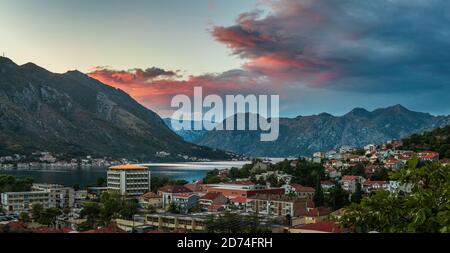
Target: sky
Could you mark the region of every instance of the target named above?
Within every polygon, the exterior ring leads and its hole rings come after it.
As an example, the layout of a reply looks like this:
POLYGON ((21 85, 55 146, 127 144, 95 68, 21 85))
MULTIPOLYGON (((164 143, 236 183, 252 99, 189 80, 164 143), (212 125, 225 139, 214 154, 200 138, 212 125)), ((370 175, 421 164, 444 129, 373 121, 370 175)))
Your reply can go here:
POLYGON ((156 0, 149 1, 87 0, 74 1, 56 0, 1 0, 0 5, 0 51, 19 64, 33 62, 54 72, 62 73, 70 70, 77 69, 107 84, 124 90, 145 106, 164 116, 170 116, 174 109, 169 107, 171 98, 179 94, 192 95, 193 86, 202 86, 205 94, 227 95, 246 94, 280 95, 280 114, 289 117, 326 112, 340 116, 358 106, 369 110, 400 104, 412 110, 427 112, 437 115, 450 114, 450 0, 380 0, 376 1, 340 0, 156 0))

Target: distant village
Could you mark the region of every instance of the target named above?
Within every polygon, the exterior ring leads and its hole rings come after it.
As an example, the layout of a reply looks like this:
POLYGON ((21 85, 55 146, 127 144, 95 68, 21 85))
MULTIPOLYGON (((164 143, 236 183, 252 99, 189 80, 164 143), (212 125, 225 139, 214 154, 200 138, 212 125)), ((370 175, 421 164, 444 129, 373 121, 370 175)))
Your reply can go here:
MULTIPOLYGON (((17 169, 40 168, 67 168, 90 167, 107 167, 119 164, 137 163, 140 161, 121 158, 120 159, 108 157, 103 157, 99 158, 92 155, 88 155, 75 158, 68 158, 66 154, 62 154, 45 151, 37 151, 29 155, 17 154, 5 156, 0 156, 0 169, 12 169, 17 168, 17 169)), ((194 157, 186 155, 178 154, 176 156, 178 160, 182 161, 203 162, 211 161, 209 159, 194 157)), ((172 154, 164 151, 155 152, 155 157, 163 159, 171 156, 172 154)))
MULTIPOLYGON (((398 149, 402 146, 401 141, 390 141, 381 145, 370 144, 362 148, 346 147, 331 151, 314 153, 312 157, 289 159, 276 163, 268 159, 256 159, 241 168, 233 168, 210 171, 203 180, 192 182, 167 182, 161 185, 152 185, 152 172, 147 167, 139 166, 128 160, 86 159, 63 162, 50 153, 41 152, 35 156, 40 160, 33 162, 62 166, 107 166, 106 185, 80 189, 54 184, 32 184, 30 191, 12 192, 1 192, 0 231, 47 233, 51 232, 72 233, 124 233, 133 232, 144 233, 167 232, 223 232, 222 230, 241 232, 251 226, 252 219, 256 219, 258 226, 264 227, 264 231, 283 233, 341 233, 347 231, 340 226, 338 220, 345 211, 345 206, 377 191, 384 190, 391 192, 410 191, 412 186, 388 179, 388 172, 401 170, 413 158, 426 162, 436 162, 446 166, 450 166, 450 160, 444 159, 440 160, 439 153, 431 151, 416 152, 398 149), (111 193, 118 195, 124 209, 112 211, 108 219, 104 220, 88 210, 104 210, 113 199, 111 193), (37 205, 42 213, 35 211, 37 205), (59 210, 50 213, 44 210, 59 210)), ((32 162, 24 163, 18 162, 26 158, 19 156, 0 157, 3 168, 14 164, 18 167, 31 166, 32 162)))

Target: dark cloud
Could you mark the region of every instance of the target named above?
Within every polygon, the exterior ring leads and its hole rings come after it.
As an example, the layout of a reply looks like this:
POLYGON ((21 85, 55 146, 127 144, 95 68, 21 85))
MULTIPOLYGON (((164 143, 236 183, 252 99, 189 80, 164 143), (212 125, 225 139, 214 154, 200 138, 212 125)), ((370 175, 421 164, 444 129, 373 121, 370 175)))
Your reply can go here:
POLYGON ((364 92, 405 92, 426 89, 441 89, 449 87, 450 47, 450 1, 440 0, 383 0, 371 1, 349 0, 281 0, 266 2, 272 10, 268 12, 257 11, 241 14, 236 21, 236 25, 225 27, 214 27, 212 34, 216 40, 228 46, 233 53, 248 61, 243 65, 244 69, 266 75, 280 81, 296 82, 300 85, 315 86, 364 92))
POLYGON ((178 77, 178 71, 170 71, 155 67, 144 69, 136 68, 128 70, 115 70, 108 67, 96 67, 88 74, 107 77, 112 80, 125 83, 128 82, 140 82, 144 83, 146 82, 150 82, 158 78, 173 78, 178 77))

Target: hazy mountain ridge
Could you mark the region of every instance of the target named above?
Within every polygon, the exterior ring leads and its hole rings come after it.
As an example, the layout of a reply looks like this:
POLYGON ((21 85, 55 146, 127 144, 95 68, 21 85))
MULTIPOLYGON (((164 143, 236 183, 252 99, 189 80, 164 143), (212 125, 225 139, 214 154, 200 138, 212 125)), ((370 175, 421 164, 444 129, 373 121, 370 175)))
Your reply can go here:
POLYGON ((143 107, 123 91, 106 85, 78 71, 70 71, 63 74, 52 73, 34 64, 30 63, 19 66, 7 58, 0 57, 0 153, 23 152, 31 152, 36 150, 101 155, 142 159, 153 159, 156 152, 165 151, 174 155, 179 154, 201 157, 218 158, 226 157, 224 152, 216 151, 188 143, 184 141, 170 130, 156 113, 143 107))
POLYGON ((325 151, 345 146, 361 146, 371 143, 379 143, 389 140, 403 138, 415 133, 421 132, 450 124, 450 116, 435 116, 425 113, 411 111, 400 105, 377 109, 371 112, 361 108, 356 108, 342 116, 335 116, 325 113, 308 116, 299 116, 295 118, 280 118, 280 134, 278 140, 274 142, 259 142, 260 131, 211 131, 201 137, 196 143, 207 146, 249 155, 266 156, 277 156, 281 157, 303 155, 309 155, 317 151, 325 151))

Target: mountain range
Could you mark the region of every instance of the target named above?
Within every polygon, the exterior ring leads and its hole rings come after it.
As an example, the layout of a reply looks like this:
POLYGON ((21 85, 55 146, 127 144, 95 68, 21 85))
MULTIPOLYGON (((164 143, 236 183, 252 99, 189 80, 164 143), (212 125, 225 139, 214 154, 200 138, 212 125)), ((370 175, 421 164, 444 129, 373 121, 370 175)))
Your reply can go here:
POLYGON ((0 57, 0 154, 23 153, 30 153, 38 150, 65 153, 77 155, 88 155, 118 157, 148 160, 158 159, 157 152, 162 151, 170 153, 171 158, 177 159, 178 155, 186 155, 192 157, 223 159, 229 157, 227 153, 209 148, 199 146, 185 141, 169 129, 157 114, 139 104, 126 93, 121 90, 106 85, 78 71, 70 71, 62 74, 52 73, 32 63, 28 63, 20 66, 9 59, 4 57, 0 57))
POLYGON ((368 111, 362 108, 356 108, 342 116, 335 116, 325 113, 308 116, 299 116, 295 118, 280 118, 280 129, 279 138, 273 142, 260 142, 260 131, 243 130, 239 131, 211 131, 203 133, 192 141, 197 144, 248 155, 278 157, 309 155, 317 151, 326 151, 345 146, 359 147, 372 143, 382 143, 389 140, 403 138, 413 134, 445 126, 450 124, 450 116, 436 116, 426 113, 411 111, 400 105, 377 109, 373 111, 368 111))

